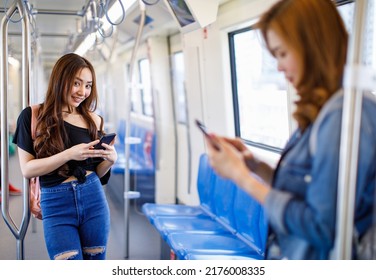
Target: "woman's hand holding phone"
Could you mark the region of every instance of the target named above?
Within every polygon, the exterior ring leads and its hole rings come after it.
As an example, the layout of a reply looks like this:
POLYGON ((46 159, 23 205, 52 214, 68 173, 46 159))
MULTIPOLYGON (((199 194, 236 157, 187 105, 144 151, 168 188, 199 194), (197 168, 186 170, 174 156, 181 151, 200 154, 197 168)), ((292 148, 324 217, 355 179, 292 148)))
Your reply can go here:
MULTIPOLYGON (((257 169, 259 162, 254 156, 250 150, 244 145, 243 141, 239 138, 235 138, 221 137, 222 140, 229 144, 242 154, 245 163, 248 167, 250 170, 254 171, 257 169)), ((221 146, 220 145, 219 141, 212 136, 208 131, 204 124, 202 123, 198 120, 196 120, 196 124, 206 137, 211 145, 213 146, 215 150, 219 151, 221 146)))
POLYGON ((109 145, 114 139, 116 135, 116 133, 109 133, 104 135, 100 138, 100 142, 94 146, 94 149, 101 149, 105 150, 105 147, 102 146, 102 143, 108 144, 109 145))
POLYGON ((205 125, 198 120, 196 118, 195 122, 198 127, 204 134, 206 138, 209 142, 214 148, 216 150, 220 150, 220 146, 218 142, 214 140, 212 136, 209 133, 205 125))

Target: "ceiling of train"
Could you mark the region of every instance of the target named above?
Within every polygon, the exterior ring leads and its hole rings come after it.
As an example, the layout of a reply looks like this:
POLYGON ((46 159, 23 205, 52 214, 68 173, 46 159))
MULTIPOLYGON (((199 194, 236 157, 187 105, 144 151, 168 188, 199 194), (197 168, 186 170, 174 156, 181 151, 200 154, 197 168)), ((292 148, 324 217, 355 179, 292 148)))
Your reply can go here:
MULTIPOLYGON (((76 46, 79 39, 77 35, 79 29, 82 25, 84 18, 82 15, 85 8, 91 1, 101 2, 98 0, 31 0, 27 1, 23 1, 30 4, 32 14, 34 14, 35 24, 35 28, 33 28, 33 45, 37 42, 40 58, 48 68, 65 52, 70 51, 76 46)), ((98 56, 108 60, 109 51, 114 44, 125 44, 135 38, 137 32, 138 24, 137 20, 140 14, 136 1, 127 12, 124 20, 117 27, 115 32, 101 44, 97 44, 98 56), (106 52, 100 51, 103 44, 107 50, 106 52)), ((174 33, 178 31, 177 27, 162 0, 158 1, 154 0, 148 2, 158 2, 154 5, 146 5, 146 13, 150 22, 144 28, 144 34, 151 33, 156 26, 159 29, 164 28, 167 33, 174 33)), ((22 26, 21 22, 17 22, 20 17, 16 12, 8 23, 8 49, 10 54, 16 57, 21 55, 21 40, 22 26)), ((3 0, 0 4, 1 13, 0 15, 2 19, 9 8, 16 0, 3 0)), ((220 0, 221 5, 229 0, 220 0)), ((114 4, 115 0, 109 1, 114 4)), ((129 0, 122 0, 126 3, 129 0)))

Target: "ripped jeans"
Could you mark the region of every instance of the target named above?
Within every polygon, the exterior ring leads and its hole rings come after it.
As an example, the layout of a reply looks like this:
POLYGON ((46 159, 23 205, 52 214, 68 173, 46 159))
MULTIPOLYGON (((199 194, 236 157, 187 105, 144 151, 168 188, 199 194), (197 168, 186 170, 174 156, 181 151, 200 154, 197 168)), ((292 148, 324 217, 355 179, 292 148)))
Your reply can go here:
POLYGON ((110 216, 108 204, 105 195, 103 187, 97 175, 94 171, 86 177, 86 182, 81 184, 76 181, 72 181, 48 188, 41 188, 41 204, 45 242, 50 259, 59 260, 103 260, 106 256, 106 247, 108 239, 110 226, 110 216))

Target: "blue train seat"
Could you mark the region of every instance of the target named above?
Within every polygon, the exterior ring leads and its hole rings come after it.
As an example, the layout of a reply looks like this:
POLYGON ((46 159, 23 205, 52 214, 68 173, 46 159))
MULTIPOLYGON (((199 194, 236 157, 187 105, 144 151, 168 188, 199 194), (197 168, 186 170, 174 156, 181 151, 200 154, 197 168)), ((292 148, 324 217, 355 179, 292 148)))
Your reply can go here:
POLYGON ((259 254, 256 245, 251 247, 246 243, 241 240, 234 235, 229 234, 227 235, 219 235, 199 234, 195 235, 175 232, 169 235, 168 244, 174 252, 178 259, 187 259, 188 255, 218 255, 229 256, 229 258, 236 256, 248 257, 254 259, 262 259, 265 257, 259 254))
MULTIPOLYGON (((151 203, 155 201, 155 181, 156 149, 156 136, 153 130, 135 123, 130 123, 130 134, 127 141, 130 141, 129 150, 129 160, 128 165, 130 176, 130 189, 140 192, 140 198, 136 199, 140 209, 144 203, 151 203)), ((117 131, 118 137, 115 146, 118 156, 117 160, 111 169, 112 174, 109 183, 114 191, 119 197, 123 197, 124 176, 126 163, 125 146, 125 129, 127 124, 124 120, 120 120, 117 131)))
POLYGON ((259 259, 257 255, 255 259, 255 257, 251 255, 247 256, 248 255, 223 255, 219 254, 213 255, 215 254, 210 255, 196 254, 189 254, 184 258, 187 260, 252 260, 259 259))
POLYGON ((232 182, 217 175, 211 167, 206 155, 201 155, 200 160, 197 185, 201 203, 198 207, 193 206, 183 207, 182 213, 178 212, 179 205, 166 205, 144 204, 143 209, 144 213, 172 250, 178 259, 215 259, 214 255, 219 259, 264 259, 267 225, 261 205, 232 182), (203 209, 196 215, 184 214, 194 212, 193 209, 203 209))
POLYGON ((154 219, 154 226, 159 232, 165 241, 168 241, 168 236, 174 232, 180 232, 198 234, 198 233, 207 234, 221 234, 226 235, 230 231, 232 231, 233 225, 231 225, 233 218, 233 207, 235 186, 231 181, 223 179, 218 176, 211 177, 214 182, 210 181, 206 183, 205 188, 212 186, 213 192, 213 197, 209 215, 192 216, 190 217, 177 215, 173 216, 159 216, 154 219))
POLYGON ((259 226, 260 210, 260 205, 252 198, 239 188, 236 189, 233 212, 234 211, 232 224, 236 226, 230 231, 228 235, 212 235, 204 234, 194 235, 181 232, 173 233, 169 235, 167 242, 176 255, 178 259, 187 259, 188 255, 218 255, 241 256, 256 259, 264 259, 264 243, 261 239, 259 226))
POLYGON ((196 206, 192 206, 175 204, 165 204, 145 203, 142 207, 142 211, 152 224, 154 224, 154 220, 158 217, 167 216, 202 216, 207 217, 212 216, 210 210, 212 207, 213 200, 212 193, 214 189, 214 184, 207 184, 215 179, 214 171, 210 168, 208 163, 208 159, 207 155, 201 155, 200 158, 198 174, 197 181, 198 192, 200 201, 200 205, 196 206))

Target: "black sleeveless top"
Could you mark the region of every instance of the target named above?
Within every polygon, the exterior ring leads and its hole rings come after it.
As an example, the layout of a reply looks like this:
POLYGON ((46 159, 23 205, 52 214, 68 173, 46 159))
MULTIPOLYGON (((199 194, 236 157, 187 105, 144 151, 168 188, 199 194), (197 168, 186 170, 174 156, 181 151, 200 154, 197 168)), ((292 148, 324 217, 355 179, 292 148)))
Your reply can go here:
MULTIPOLYGON (((35 157, 36 155, 33 146, 33 141, 31 135, 31 107, 26 107, 19 116, 17 122, 17 126, 13 140, 13 141, 18 147, 31 154, 35 157)), ((78 161, 72 160, 67 163, 69 167, 69 175, 73 175, 79 179, 77 180, 84 180, 84 178, 86 171, 96 171, 96 166, 104 160, 101 158, 89 158, 83 161, 78 161)), ((67 122, 63 123, 69 139, 69 143, 65 143, 66 149, 78 144, 84 143, 88 143, 92 141, 90 137, 88 129, 75 126, 67 122)), ((45 188, 58 185, 64 181, 67 177, 60 176, 56 170, 46 175, 40 176, 40 185, 45 188)), ((100 179, 102 184, 106 184, 108 182, 110 175, 110 171, 100 179)))

